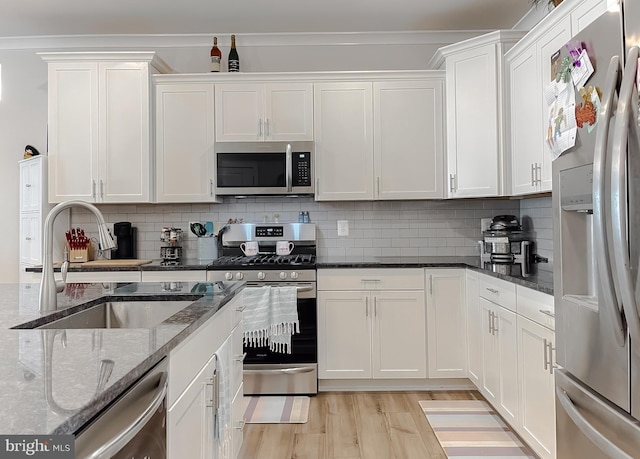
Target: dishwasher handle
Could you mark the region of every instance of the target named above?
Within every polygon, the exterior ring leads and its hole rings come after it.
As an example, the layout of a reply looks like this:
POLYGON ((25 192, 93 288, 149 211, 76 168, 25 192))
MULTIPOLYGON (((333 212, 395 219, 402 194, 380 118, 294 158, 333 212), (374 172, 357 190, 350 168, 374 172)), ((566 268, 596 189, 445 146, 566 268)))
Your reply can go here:
POLYGON ((82 449, 89 452, 84 456, 88 459, 105 459, 110 458, 119 451, 147 425, 149 421, 165 401, 167 390, 168 371, 162 371, 154 375, 150 374, 125 394, 121 399, 117 401, 115 406, 109 410, 90 427, 101 430, 100 424, 111 426, 109 430, 117 432, 105 441, 95 437, 88 432, 83 435, 90 437, 82 449), (140 408, 135 407, 135 402, 143 398, 152 400, 140 408), (153 389, 149 391, 149 384, 148 380, 154 376, 158 379, 153 389), (123 408, 118 409, 117 404, 126 401, 130 403, 125 403, 123 408), (111 415, 109 414, 111 410, 115 412, 111 415), (127 419, 120 419, 125 415, 127 419), (116 415, 115 411, 119 411, 116 415))

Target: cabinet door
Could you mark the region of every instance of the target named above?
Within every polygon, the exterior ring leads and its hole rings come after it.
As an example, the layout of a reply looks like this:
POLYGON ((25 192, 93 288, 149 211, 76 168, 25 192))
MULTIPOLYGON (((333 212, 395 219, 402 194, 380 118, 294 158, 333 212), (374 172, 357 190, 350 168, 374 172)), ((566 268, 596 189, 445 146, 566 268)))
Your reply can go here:
POLYGON ((496 305, 481 297, 479 299, 481 312, 482 330, 483 377, 481 389, 482 393, 493 406, 498 405, 500 384, 500 365, 498 340, 496 336, 493 332, 494 316, 497 310, 496 305))
POLYGON ((499 354, 500 378, 500 394, 498 407, 500 413, 510 425, 517 426, 519 405, 518 366, 516 314, 500 306, 497 310, 496 330, 496 334, 498 338, 499 354))
POLYGON ((605 0, 584 0, 571 11, 571 27, 572 35, 575 36, 583 30, 590 24, 607 11, 609 1, 605 0))
POLYGON ((375 195, 376 199, 422 199, 444 197, 443 181, 444 177, 444 143, 443 80, 424 80, 420 81, 377 82, 373 83, 374 109, 374 157, 376 188, 375 195))
POLYGON ((424 291, 383 291, 370 294, 372 301, 368 309, 373 321, 372 346, 373 372, 373 378, 425 378, 427 374, 425 305, 424 291))
POLYGON ((537 47, 533 44, 509 62, 510 92, 510 118, 511 162, 512 194, 517 195, 537 192, 538 187, 535 178, 537 164, 541 162, 544 139, 542 128, 543 122, 541 88, 539 77, 537 47))
POLYGON ((427 288, 428 360, 429 364, 429 378, 455 378, 467 376, 467 354, 465 316, 465 270, 445 269, 439 270, 426 270, 427 288))
POLYGON ((482 346, 482 340, 483 324, 479 300, 478 281, 478 275, 474 272, 468 271, 466 277, 466 297, 467 315, 466 319, 467 329, 468 371, 468 377, 479 389, 482 384, 482 369, 483 365, 482 346))
POLYGON ((36 213, 21 213, 20 216, 20 263, 25 264, 34 265, 42 263, 42 254, 41 215, 37 211, 36 213))
POLYGON ((98 68, 98 103, 99 175, 97 184, 100 202, 151 202, 150 171, 150 96, 148 63, 127 62, 123 63, 114 63, 100 62, 98 68))
POLYGON ((264 104, 264 84, 216 84, 215 89, 215 129, 217 142, 250 141, 263 140, 264 132, 263 118, 264 104))
POLYGON ((328 379, 371 378, 372 374, 371 361, 371 321, 370 316, 372 308, 369 293, 358 291, 353 292, 345 291, 323 291, 318 293, 318 379, 328 379))
POLYGON ((49 202, 57 203, 62 201, 79 199, 90 202, 96 202, 96 183, 94 179, 98 176, 98 96, 98 64, 94 62, 76 62, 72 63, 48 63, 48 114, 49 202))
POLYGON ((214 85, 207 83, 196 84, 161 84, 156 87, 156 161, 157 202, 211 202, 214 198, 214 143, 214 85))
POLYGON ((373 131, 372 82, 350 82, 348 83, 318 83, 314 85, 315 176, 317 181, 315 191, 315 200, 373 200, 373 131))
MULTIPOLYGON (((545 33, 537 43, 539 59, 540 59, 539 71, 540 79, 542 82, 542 90, 556 76, 551 74, 551 56, 565 45, 572 38, 570 19, 569 17, 565 17, 545 33)), ((545 140, 543 146, 542 159, 538 177, 540 181, 539 186, 539 191, 551 191, 552 187, 552 155, 549 149, 548 145, 545 140)), ((542 102, 542 120, 544 120, 543 127, 545 134, 549 126, 547 104, 542 102)), ((542 91, 539 97, 543 98, 542 91)))
POLYGON ((555 388, 553 371, 549 347, 554 348, 554 333, 548 329, 519 315, 517 319, 517 338, 519 366, 519 386, 521 397, 519 432, 527 443, 543 458, 554 458, 556 449, 555 432, 555 388))
POLYGON ((43 194, 43 166, 44 156, 20 162, 19 166, 20 172, 20 212, 38 211, 41 209, 43 194))
POLYGON ((265 85, 265 117, 263 121, 264 125, 264 139, 276 141, 313 141, 313 85, 309 83, 275 83, 265 85))
POLYGON ((446 104, 447 108, 448 188, 450 197, 498 196, 500 192, 500 163, 501 143, 499 138, 500 128, 500 95, 498 90, 499 74, 496 45, 491 44, 482 46, 446 57, 446 104))
POLYGON ((213 459, 217 450, 213 434, 214 425, 213 396, 214 386, 212 380, 217 360, 213 356, 193 380, 173 405, 169 408, 167 416, 167 459, 191 458, 198 459, 213 459))

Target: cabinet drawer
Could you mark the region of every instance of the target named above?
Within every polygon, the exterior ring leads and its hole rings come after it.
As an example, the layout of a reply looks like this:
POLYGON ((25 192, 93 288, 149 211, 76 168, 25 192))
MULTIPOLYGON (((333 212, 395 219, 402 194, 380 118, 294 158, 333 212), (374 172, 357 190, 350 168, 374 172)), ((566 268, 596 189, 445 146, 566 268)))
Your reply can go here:
POLYGON ((515 284, 496 278, 484 275, 478 275, 479 287, 479 296, 514 312, 516 312, 516 295, 515 284))
POLYGON ((142 282, 206 282, 206 270, 172 270, 168 271, 141 271, 142 282))
POLYGON ((242 446, 245 422, 243 418, 244 416, 245 404, 242 384, 235 395, 231 405, 231 418, 232 422, 231 429, 232 427, 231 438, 232 436, 231 445, 231 458, 236 458, 242 446))
POLYGON ((317 286, 318 290, 407 290, 424 290, 424 272, 422 268, 398 269, 392 269, 366 268, 364 269, 319 269, 317 275, 317 286))
POLYGON ((553 296, 548 294, 524 287, 520 286, 516 286, 517 298, 517 313, 537 323, 555 331, 555 315, 554 300, 553 296))

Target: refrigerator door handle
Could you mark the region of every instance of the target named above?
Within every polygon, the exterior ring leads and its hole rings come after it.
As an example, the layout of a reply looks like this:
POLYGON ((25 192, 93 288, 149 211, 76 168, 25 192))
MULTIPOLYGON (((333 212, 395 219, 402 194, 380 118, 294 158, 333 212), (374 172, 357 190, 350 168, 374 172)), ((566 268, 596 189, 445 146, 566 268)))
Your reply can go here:
MULTIPOLYGON (((640 338, 640 315, 635 296, 630 263, 629 249, 626 236, 627 230, 627 182, 625 178, 627 174, 627 142, 638 141, 637 120, 637 111, 638 95, 636 85, 636 76, 638 65, 639 47, 632 47, 629 51, 621 85, 614 134, 611 168, 611 204, 613 251, 614 259, 619 281, 621 300, 631 337, 631 343, 637 343, 640 338)), ((640 350, 635 345, 636 355, 640 355, 640 350)), ((629 211, 638 211, 636 208, 629 211)))
POLYGON ((605 309, 612 319, 614 326, 614 334, 617 344, 621 347, 625 345, 626 334, 613 285, 613 278, 611 268, 612 261, 609 251, 608 237, 605 226, 606 202, 605 184, 609 130, 613 109, 616 87, 618 82, 620 69, 620 56, 613 56, 609 64, 601 107, 598 117, 593 168, 593 205, 594 239, 595 257, 602 288, 599 293, 602 297, 605 309))
POLYGON ((558 386, 556 388, 556 396, 558 401, 566 413, 573 422, 587 438, 603 452, 607 454, 612 459, 634 459, 613 443, 599 431, 582 415, 574 404, 565 390, 558 386))

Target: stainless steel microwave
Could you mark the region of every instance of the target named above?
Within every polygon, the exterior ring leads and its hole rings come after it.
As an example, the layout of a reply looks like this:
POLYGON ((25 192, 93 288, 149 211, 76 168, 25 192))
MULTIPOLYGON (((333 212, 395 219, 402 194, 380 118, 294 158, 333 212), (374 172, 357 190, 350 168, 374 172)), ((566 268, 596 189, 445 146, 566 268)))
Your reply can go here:
POLYGON ((314 193, 314 186, 312 156, 312 151, 294 151, 289 143, 280 151, 270 151, 232 152, 216 152, 216 194, 221 195, 243 196, 260 195, 308 195, 314 193))

